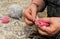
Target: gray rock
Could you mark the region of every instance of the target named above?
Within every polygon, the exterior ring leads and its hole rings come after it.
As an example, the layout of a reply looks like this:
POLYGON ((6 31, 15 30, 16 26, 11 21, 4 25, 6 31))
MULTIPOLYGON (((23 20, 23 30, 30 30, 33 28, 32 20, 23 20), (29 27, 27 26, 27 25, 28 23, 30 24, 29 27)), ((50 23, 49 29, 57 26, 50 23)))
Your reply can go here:
POLYGON ((17 18, 21 18, 22 16, 23 8, 20 6, 16 4, 13 4, 9 6, 7 10, 9 14, 10 17, 17 18))

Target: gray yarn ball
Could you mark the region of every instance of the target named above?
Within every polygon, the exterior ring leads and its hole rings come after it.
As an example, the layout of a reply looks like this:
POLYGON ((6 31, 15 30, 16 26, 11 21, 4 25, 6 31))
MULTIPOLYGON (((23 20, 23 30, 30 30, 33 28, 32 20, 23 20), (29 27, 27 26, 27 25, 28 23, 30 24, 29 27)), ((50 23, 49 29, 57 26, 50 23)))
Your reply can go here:
POLYGON ((22 7, 16 4, 12 4, 14 5, 10 5, 8 8, 8 12, 10 17, 15 18, 21 18, 22 17, 23 9, 22 7))

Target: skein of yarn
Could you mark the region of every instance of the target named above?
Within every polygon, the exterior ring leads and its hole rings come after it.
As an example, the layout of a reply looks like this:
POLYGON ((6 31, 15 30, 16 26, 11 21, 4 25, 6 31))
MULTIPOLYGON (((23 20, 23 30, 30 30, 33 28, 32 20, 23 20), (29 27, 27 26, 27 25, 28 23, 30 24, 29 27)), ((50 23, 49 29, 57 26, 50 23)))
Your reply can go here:
POLYGON ((13 4, 9 6, 7 11, 8 11, 9 16, 13 18, 17 18, 18 19, 22 17, 23 7, 20 6, 16 4, 13 4))

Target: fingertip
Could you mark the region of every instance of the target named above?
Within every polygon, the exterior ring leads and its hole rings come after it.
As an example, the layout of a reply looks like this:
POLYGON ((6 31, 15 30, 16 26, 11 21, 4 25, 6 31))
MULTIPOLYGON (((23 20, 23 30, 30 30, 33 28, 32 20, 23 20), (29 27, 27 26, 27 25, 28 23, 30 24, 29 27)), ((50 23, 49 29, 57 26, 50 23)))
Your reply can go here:
POLYGON ((32 22, 26 22, 26 24, 31 25, 32 25, 32 22))
POLYGON ((29 25, 32 25, 33 24, 32 21, 29 20, 25 18, 25 23, 29 25))

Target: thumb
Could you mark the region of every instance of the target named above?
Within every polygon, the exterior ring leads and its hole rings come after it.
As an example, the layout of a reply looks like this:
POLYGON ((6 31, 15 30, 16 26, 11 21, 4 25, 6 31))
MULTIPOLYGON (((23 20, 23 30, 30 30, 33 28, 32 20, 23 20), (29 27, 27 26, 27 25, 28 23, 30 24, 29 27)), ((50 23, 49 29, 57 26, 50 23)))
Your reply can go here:
POLYGON ((51 19, 47 17, 43 17, 45 18, 41 18, 39 19, 45 22, 51 22, 51 19))

